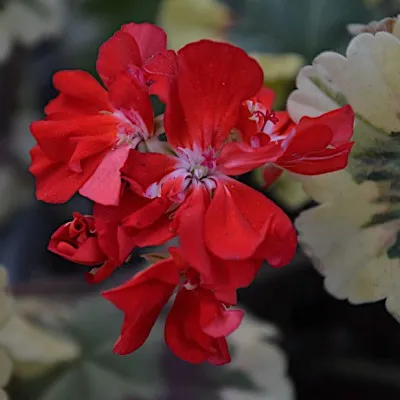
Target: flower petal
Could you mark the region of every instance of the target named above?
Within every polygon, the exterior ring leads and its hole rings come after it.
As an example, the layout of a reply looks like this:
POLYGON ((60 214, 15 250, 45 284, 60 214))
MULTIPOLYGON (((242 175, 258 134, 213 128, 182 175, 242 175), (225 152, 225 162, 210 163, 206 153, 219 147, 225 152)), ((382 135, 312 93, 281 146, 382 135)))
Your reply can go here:
POLYGON ((208 325, 202 328, 205 333, 215 338, 219 338, 228 336, 237 329, 240 325, 244 316, 245 312, 239 309, 235 309, 233 310, 225 310, 217 314, 212 322, 208 325))
POLYGON ((177 162, 176 158, 162 154, 152 153, 142 153, 132 150, 122 171, 126 180, 131 184, 132 190, 139 191, 141 195, 145 196, 146 189, 154 183, 158 183, 162 178, 170 172, 172 172, 177 162))
MULTIPOLYGON (((262 264, 262 258, 259 259, 253 258, 242 260, 223 260, 223 259, 212 257, 213 267, 213 284, 218 291, 220 292, 219 299, 224 293, 229 296, 229 290, 233 288, 236 289, 249 286, 255 278, 258 271, 262 264)), ((224 303, 232 305, 237 302, 233 302, 224 300, 224 303)))
POLYGON ((147 88, 144 84, 134 77, 128 75, 128 73, 119 73, 109 87, 109 95, 111 104, 126 117, 145 134, 153 134, 153 128, 154 114, 153 109, 147 88))
POLYGON ((96 67, 99 74, 105 85, 108 86, 114 79, 116 75, 122 71, 126 71, 130 65, 137 66, 142 66, 142 61, 140 51, 135 39, 127 32, 117 31, 112 37, 102 44, 99 50, 96 67))
POLYGON ((90 177, 93 174, 101 160, 96 159, 84 160, 82 163, 82 173, 77 173, 68 169, 66 165, 62 162, 55 162, 49 159, 44 153, 39 146, 35 146, 30 153, 32 161, 29 171, 36 177, 36 195, 37 199, 50 203, 63 203, 69 200, 90 177))
POLYGON ((201 332, 199 324, 196 324, 196 318, 193 318, 193 313, 198 313, 198 303, 191 293, 186 290, 180 290, 177 295, 174 303, 166 319, 164 335, 167 344, 176 356, 190 363, 197 364, 204 362, 208 359, 209 352, 201 346, 201 344, 196 342, 193 337, 189 339, 185 329, 186 324, 186 329, 190 328, 194 333, 196 337, 202 336, 202 340, 209 341, 207 335, 201 332), (192 315, 188 324, 186 320, 192 315))
POLYGON ((135 246, 135 242, 122 226, 121 221, 134 210, 137 205, 142 203, 143 199, 132 192, 128 190, 123 190, 123 194, 121 198, 118 206, 107 206, 95 203, 93 207, 93 213, 95 220, 95 225, 98 235, 100 246, 109 258, 119 264, 123 264, 135 246))
POLYGON ((270 186, 271 185, 275 182, 277 181, 284 171, 280 168, 275 167, 270 165, 267 165, 263 170, 262 174, 264 183, 266 187, 270 186))
POLYGON ((160 218, 152 225, 146 228, 140 229, 132 233, 132 238, 138 247, 160 246, 176 236, 176 232, 171 228, 171 221, 167 213, 160 218))
POLYGON ((106 90, 87 72, 78 70, 66 70, 57 72, 53 75, 53 85, 60 93, 55 99, 49 102, 45 109, 45 113, 52 119, 65 119, 84 115, 97 114, 101 111, 111 111, 106 90))
POLYGON ((134 276, 131 280, 120 286, 102 293, 103 297, 110 301, 125 313, 124 321, 120 336, 114 348, 114 352, 122 355, 131 353, 141 346, 147 338, 152 328, 162 309, 172 294, 175 287, 179 281, 179 275, 178 270, 172 260, 168 259, 157 263, 134 276))
POLYGON ((171 86, 178 73, 176 52, 169 50, 162 53, 155 54, 154 56, 145 62, 143 69, 145 72, 145 77, 149 85, 150 82, 149 93, 157 95, 165 104, 168 98, 168 94, 171 86))
POLYGON ((130 150, 128 146, 121 146, 107 153, 94 173, 85 183, 80 189, 79 193, 97 203, 104 205, 116 205, 119 203, 121 192, 121 169, 124 165, 127 159, 130 150))
POLYGON ((336 149, 329 148, 324 150, 307 155, 295 160, 279 163, 279 165, 292 172, 303 175, 316 175, 323 174, 340 170, 346 167, 348 163, 349 154, 353 146, 353 142, 349 143, 346 143, 336 149))
POLYGON ((171 97, 167 105, 165 116, 165 124, 167 136, 170 144, 174 146, 191 147, 196 145, 203 149, 210 147, 219 148, 226 138, 238 119, 240 106, 243 101, 255 95, 262 88, 263 74, 259 65, 242 50, 229 44, 204 40, 187 45, 178 52, 178 76, 176 84, 171 90, 171 97))
POLYGON ((96 284, 101 282, 105 280, 110 277, 115 270, 119 267, 119 264, 117 264, 111 260, 107 260, 104 264, 99 267, 94 268, 90 271, 86 273, 85 278, 88 283, 92 284, 96 284))
POLYGON ((212 269, 210 257, 207 251, 204 239, 204 221, 207 208, 210 203, 210 197, 206 189, 202 185, 198 185, 191 193, 185 202, 176 213, 174 218, 177 222, 177 231, 180 241, 180 248, 184 259, 203 276, 207 283, 211 278, 212 269))
POLYGON ((205 239, 207 246, 216 256, 228 260, 246 259, 252 257, 259 245, 269 238, 271 231, 281 222, 290 221, 281 209, 260 193, 232 179, 228 179, 223 182, 218 182, 214 197, 206 213, 205 226, 205 239))
POLYGON ((34 136, 41 148, 45 152, 48 157, 55 161, 70 160, 78 146, 82 146, 85 151, 80 151, 80 159, 88 158, 110 147, 114 144, 117 132, 117 121, 112 115, 97 115, 95 116, 84 116, 77 118, 62 120, 43 120, 33 122, 30 127, 32 135, 34 136), (89 141, 91 146, 85 146, 85 141, 89 141), (96 140, 91 140, 96 137, 96 140))
POLYGON ((137 45, 140 52, 141 58, 143 62, 153 56, 155 53, 162 52, 166 49, 167 39, 166 33, 159 27, 149 23, 143 23, 137 24, 132 22, 124 25, 121 27, 121 31, 127 33, 133 37, 137 45))
MULTIPOLYGON (((297 128, 299 133, 305 131, 314 129, 314 133, 318 126, 325 126, 329 128, 333 135, 330 144, 335 147, 343 144, 349 142, 353 134, 354 120, 354 113, 351 106, 347 105, 325 113, 315 118, 309 117, 302 117, 297 128)), ((317 137, 316 132, 312 136, 317 137)))
POLYGON ((262 244, 261 243, 253 256, 259 259, 265 259, 273 267, 281 267, 290 263, 296 253, 297 245, 297 235, 292 223, 288 216, 281 210, 275 206, 277 210, 269 219, 269 225, 268 232, 264 241, 262 244))
POLYGON ((276 161, 283 152, 283 149, 279 146, 272 142, 259 148, 252 148, 247 143, 241 142, 232 142, 227 144, 223 147, 219 158, 217 161, 219 171, 229 176, 235 176, 244 174, 262 166, 267 163, 272 163, 276 161))

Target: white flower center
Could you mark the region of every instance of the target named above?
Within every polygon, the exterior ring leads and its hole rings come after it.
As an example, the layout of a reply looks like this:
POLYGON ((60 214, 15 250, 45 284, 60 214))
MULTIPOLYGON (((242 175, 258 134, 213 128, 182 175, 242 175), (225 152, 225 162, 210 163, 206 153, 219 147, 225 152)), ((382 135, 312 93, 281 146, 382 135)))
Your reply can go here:
POLYGON ((130 119, 126 116, 124 112, 117 110, 112 113, 120 122, 118 126, 117 141, 116 146, 127 145, 134 150, 141 142, 146 141, 149 137, 149 133, 146 126, 141 118, 138 114, 134 112, 130 113, 130 119))
POLYGON ((171 186, 171 182, 173 182, 173 191, 169 193, 170 199, 178 203, 182 202, 186 197, 186 193, 192 185, 204 185, 209 192, 212 192, 216 187, 217 172, 216 171, 216 156, 214 150, 201 151, 197 149, 178 148, 176 151, 178 160, 177 167, 174 171, 165 176, 160 182, 156 182, 149 186, 146 191, 146 195, 150 198, 161 197, 163 185, 171 186))

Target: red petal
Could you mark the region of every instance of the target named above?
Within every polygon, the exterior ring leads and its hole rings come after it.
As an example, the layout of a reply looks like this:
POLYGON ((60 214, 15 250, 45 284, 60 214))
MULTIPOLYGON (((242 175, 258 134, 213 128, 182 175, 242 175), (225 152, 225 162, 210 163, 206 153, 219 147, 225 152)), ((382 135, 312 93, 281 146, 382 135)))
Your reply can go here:
POLYGON ((96 66, 97 70, 105 85, 108 86, 115 78, 117 74, 128 69, 129 65, 141 66, 142 62, 139 48, 135 39, 128 32, 117 31, 110 39, 103 43, 99 50, 99 52, 96 66))
POLYGON ((217 349, 218 349, 218 353, 215 355, 209 357, 208 360, 209 363, 215 365, 223 365, 231 362, 231 359, 227 342, 225 338, 220 338, 215 340, 215 344, 217 349))
POLYGON ((298 127, 294 128, 296 131, 293 137, 288 139, 288 146, 282 158, 287 159, 301 155, 325 149, 332 141, 333 133, 328 126, 314 124, 306 129, 298 127))
POLYGON ((121 332, 121 335, 114 348, 114 351, 119 354, 127 354, 132 352, 141 346, 149 335, 150 331, 164 306, 170 297, 176 285, 179 281, 179 274, 174 263, 170 260, 166 260, 153 265, 135 276, 134 278, 117 288, 104 292, 103 296, 110 301, 117 307, 124 311, 125 315, 124 322, 121 332), (166 277, 169 282, 165 283, 159 279, 161 277, 166 277))
POLYGON ((205 333, 215 338, 219 338, 228 336, 236 330, 240 325, 245 314, 243 310, 237 309, 232 310, 225 310, 217 314, 212 322, 208 325, 202 328, 205 333))
POLYGON ((138 203, 141 204, 141 198, 128 190, 124 190, 118 206, 104 206, 95 202, 93 209, 93 213, 95 218, 95 224, 99 239, 100 246, 110 259, 121 265, 124 262, 135 246, 134 239, 126 231, 122 226, 122 220, 128 215, 134 211, 135 207, 138 203))
MULTIPOLYGON (((291 224, 290 220, 280 208, 260 193, 232 179, 227 179, 223 184, 219 183, 215 192, 214 197, 207 211, 205 223, 205 238, 207 246, 216 256, 228 260, 246 259, 252 257, 261 243, 269 239, 276 226, 291 224)), ((262 258, 255 254, 254 258, 262 258)))
POLYGON ((85 217, 78 213, 74 213, 74 220, 64 224, 55 231, 51 237, 48 247, 49 250, 71 261, 78 263, 92 266, 103 263, 107 258, 101 249, 99 245, 97 237, 91 231, 94 222, 93 217, 89 216, 85 217))
POLYGON ((204 275, 203 279, 208 282, 212 279, 211 275, 212 271, 211 262, 205 245, 204 236, 204 221, 207 209, 210 203, 210 197, 207 190, 201 185, 195 187, 189 196, 187 197, 186 201, 176 213, 175 218, 177 225, 177 230, 180 241, 180 248, 184 259, 201 274, 204 275))
POLYGON ((334 149, 329 148, 321 151, 308 154, 298 159, 286 161, 279 164, 289 171, 299 174, 306 175, 317 175, 332 172, 343 169, 347 166, 350 152, 354 143, 346 143, 339 147, 334 149))
POLYGON ((112 115, 98 115, 96 116, 86 116, 78 118, 65 120, 37 121, 32 123, 30 128, 33 135, 42 149, 48 157, 55 161, 64 160, 69 160, 73 157, 81 160, 99 153, 108 148, 112 147, 116 140, 117 128, 117 121, 112 115), (87 140, 91 146, 85 144, 87 140), (73 154, 77 151, 77 154, 73 154))
MULTIPOLYGON (((102 293, 103 296, 113 303, 116 307, 125 312, 130 314, 135 311, 135 307, 132 307, 132 291, 142 286, 147 286, 148 287, 155 283, 159 283, 167 289, 172 292, 180 280, 179 270, 173 260, 169 258, 158 262, 144 269, 138 273, 132 278, 118 287, 110 289, 102 293)), ((144 296, 149 297, 151 293, 145 294, 144 292, 144 296)), ((143 306, 146 306, 146 301, 143 301, 143 306)))
POLYGON ((142 131, 146 134, 153 134, 153 122, 154 116, 153 109, 147 88, 135 78, 125 73, 120 73, 109 87, 109 94, 111 103, 115 108, 123 113, 125 117, 129 118, 131 122, 137 126, 142 131))
POLYGON ((152 153, 142 153, 132 150, 122 171, 124 175, 129 182, 133 181, 136 184, 134 190, 138 184, 141 189, 142 187, 143 194, 150 185, 154 183, 158 183, 163 177, 174 170, 177 162, 176 158, 162 154, 152 153))
POLYGON ((167 37, 165 32, 160 27, 153 25, 149 23, 142 23, 138 24, 134 23, 130 23, 122 26, 120 31, 130 34, 135 40, 139 49, 141 56, 143 62, 154 55, 156 53, 164 51, 166 49, 167 37))
POLYGON ((262 86, 263 80, 263 74, 259 65, 242 50, 229 44, 204 40, 189 44, 178 52, 178 72, 177 84, 171 88, 171 97, 167 105, 165 116, 165 125, 169 143, 174 146, 193 147, 195 144, 206 150, 209 146, 218 149, 236 123, 241 103, 256 94, 262 86))
POLYGON ((98 158, 82 161, 82 173, 77 173, 69 170, 63 162, 54 162, 47 158, 39 146, 35 146, 30 152, 32 160, 29 170, 36 178, 36 197, 40 200, 50 203, 63 203, 70 199, 89 178, 102 160, 98 158))
POLYGON ((223 147, 219 158, 217 161, 219 171, 228 176, 237 176, 251 171, 267 163, 275 162, 283 152, 282 148, 272 142, 265 146, 255 149, 244 143, 232 142, 227 144, 223 147))
POLYGON ((121 192, 121 169, 124 165, 128 156, 130 150, 128 146, 121 146, 108 152, 107 153, 94 173, 84 185, 80 188, 79 193, 97 203, 104 205, 116 205, 119 203, 121 192))
POLYGON ((283 212, 272 202, 260 193, 232 179, 227 179, 223 182, 218 182, 213 198, 206 214, 205 225, 205 240, 208 248, 217 256, 224 259, 231 260, 244 259, 252 257, 256 249, 264 240, 268 232, 271 220, 278 215, 282 215, 287 218, 283 212))
POLYGON ((173 82, 177 75, 177 58, 175 52, 171 50, 169 50, 162 53, 157 54, 145 62, 143 69, 144 69, 147 82, 150 82, 149 92, 156 95, 165 103, 167 102, 169 90, 173 82))
POLYGON ((263 170, 263 180, 266 187, 267 187, 271 185, 277 181, 284 171, 280 168, 275 167, 270 165, 267 165, 263 170))
POLYGON ((66 259, 76 263, 92 266, 100 264, 106 260, 106 257, 99 246, 97 238, 93 237, 89 237, 83 244, 76 247, 73 246, 67 242, 55 242, 54 239, 51 239, 49 244, 48 249, 54 253, 59 255, 66 259))
POLYGON ((145 204, 140 208, 135 209, 132 214, 126 217, 123 221, 123 225, 128 228, 142 229, 149 227, 162 217, 172 205, 170 201, 162 198, 155 198, 157 199, 147 201, 147 204, 145 204))
POLYGON ((233 305, 237 304, 237 294, 236 290, 229 289, 219 290, 219 288, 218 288, 214 290, 214 294, 216 298, 222 302, 227 305, 233 305))
POLYGON ((330 144, 335 147, 347 142, 350 140, 353 134, 354 120, 354 113, 350 105, 347 105, 337 109, 326 113, 314 118, 308 117, 303 117, 299 122, 298 130, 304 130, 312 128, 317 125, 326 126, 331 130, 333 137, 330 144))
POLYGON ((87 282, 91 284, 95 284, 99 283, 103 281, 111 276, 115 269, 119 267, 119 265, 110 260, 107 260, 102 266, 95 268, 93 268, 90 272, 86 273, 85 278, 87 282))
MULTIPOLYGON (((249 286, 255 278, 258 271, 262 264, 262 257, 259 259, 253 259, 253 258, 242 260, 224 260, 217 258, 213 260, 213 270, 214 284, 216 288, 222 291, 227 288, 236 289, 249 286), (216 279, 218 275, 219 279, 216 279)), ((235 304, 235 302, 227 301, 228 304, 235 304)))
POLYGON ((132 237, 134 240, 137 246, 141 247, 156 246, 166 243, 169 240, 176 236, 176 232, 172 230, 171 225, 171 221, 168 215, 165 214, 152 225, 147 228, 137 230, 136 232, 132 233, 132 237))
POLYGON ((267 108, 267 110, 271 110, 272 109, 275 98, 275 94, 273 90, 269 88, 265 87, 263 87, 258 93, 255 97, 255 101, 259 102, 267 108))
MULTIPOLYGON (((168 315, 165 325, 165 339, 167 344, 176 356, 188 362, 195 364, 201 363, 207 360, 209 356, 209 351, 205 350, 200 344, 196 342, 194 337, 190 340, 185 330, 186 321, 192 313, 198 313, 198 306, 190 292, 182 289, 177 295, 173 306, 168 315)), ((193 327, 195 336, 198 336, 199 332, 203 337, 207 338, 207 336, 201 332, 199 324, 197 324, 193 327)))
POLYGON ((274 267, 281 267, 286 265, 291 261, 295 254, 297 246, 297 235, 292 223, 285 213, 276 206, 275 205, 276 210, 274 214, 270 215, 268 231, 264 242, 260 245, 255 253, 254 258, 267 260, 270 265, 274 267))
MULTIPOLYGON (((135 351, 142 346, 148 337, 157 319, 171 294, 168 290, 167 294, 163 292, 163 285, 154 285, 152 288, 155 292, 152 299, 151 309, 140 310, 139 314, 125 316, 122 328, 121 333, 114 347, 114 353, 120 355, 127 355, 135 351)), ((142 291, 137 290, 133 295, 136 296, 140 296, 140 300, 145 301, 143 298, 142 291)), ((144 288, 148 293, 152 293, 148 288, 144 288)), ((140 304, 136 305, 140 309, 140 304)))
POLYGON ((55 73, 53 77, 53 83, 55 88, 61 92, 55 99, 49 102, 45 109, 45 113, 52 119, 63 119, 92 114, 97 114, 101 111, 110 111, 112 110, 108 100, 108 95, 105 89, 87 72, 78 70, 67 70, 55 73))

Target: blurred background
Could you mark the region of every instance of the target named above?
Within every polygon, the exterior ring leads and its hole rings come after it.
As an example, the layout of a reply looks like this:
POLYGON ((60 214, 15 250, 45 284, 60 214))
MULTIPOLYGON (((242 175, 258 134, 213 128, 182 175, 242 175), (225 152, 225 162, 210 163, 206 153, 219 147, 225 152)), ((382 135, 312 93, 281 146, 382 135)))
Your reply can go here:
MULTIPOLYGON (((96 77, 95 65, 98 46, 123 24, 129 22, 155 22, 167 31, 170 48, 177 49, 189 42, 205 38, 231 42, 244 48, 261 63, 265 74, 265 84, 276 91, 276 109, 284 108, 287 96, 294 87, 297 71, 324 50, 344 51, 350 39, 346 26, 350 23, 364 23, 400 13, 400 4, 398 0, 91 0, 0 0, 0 263, 6 268, 13 297, 12 326, 0 324, 0 342, 12 363, 12 376, 5 385, 11 399, 54 400, 142 400, 169 399, 218 400, 355 399, 400 399, 400 325, 388 314, 380 303, 355 307, 331 297, 324 291, 321 278, 300 250, 290 266, 277 270, 265 266, 252 286, 240 292, 240 302, 257 320, 250 317, 247 324, 233 339, 233 366, 220 368, 188 365, 175 359, 162 344, 162 330, 156 329, 150 343, 133 356, 121 359, 112 355, 112 345, 118 334, 121 317, 96 295, 105 287, 89 286, 83 280, 83 267, 72 264, 46 251, 49 238, 56 228, 71 218, 72 210, 90 214, 91 203, 78 196, 63 205, 49 205, 36 201, 34 194, 34 179, 29 173, 29 150, 35 144, 29 132, 30 121, 41 118, 44 105, 56 95, 51 82, 52 75, 56 70, 77 68, 91 71, 96 77)), ((266 194, 279 204, 294 219, 302 209, 313 206, 297 184, 284 175, 266 194)), ((138 252, 107 286, 122 281, 144 265, 138 252)), ((264 192, 256 172, 241 178, 248 184, 264 192)), ((0 384, 3 365, 0 358, 0 384)))

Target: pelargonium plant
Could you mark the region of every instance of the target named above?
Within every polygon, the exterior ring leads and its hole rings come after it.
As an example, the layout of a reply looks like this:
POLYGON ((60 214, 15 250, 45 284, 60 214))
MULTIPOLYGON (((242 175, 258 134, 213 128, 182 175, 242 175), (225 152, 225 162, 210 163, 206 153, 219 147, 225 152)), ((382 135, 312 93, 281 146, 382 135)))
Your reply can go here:
POLYGON ((273 267, 283 267, 291 261, 297 246, 297 235, 290 219, 280 208, 262 194, 234 178, 262 167, 269 184, 275 181, 284 169, 302 175, 318 175, 346 168, 352 144, 354 115, 350 106, 346 105, 314 117, 305 116, 294 122, 285 111, 275 112, 271 109, 274 97, 273 91, 263 86, 263 73, 258 63, 239 48, 229 44, 203 40, 188 44, 176 52, 166 48, 167 38, 163 30, 148 23, 125 25, 100 47, 96 68, 103 85, 86 72, 77 70, 59 71, 54 76, 54 85, 60 94, 46 106, 44 120, 31 123, 31 130, 38 144, 31 150, 32 162, 30 170, 36 178, 37 199, 50 203, 64 203, 77 193, 93 201, 93 215, 74 214, 72 220, 59 228, 52 236, 49 249, 67 259, 90 267, 86 277, 92 283, 106 279, 127 260, 135 247, 159 246, 176 237, 178 245, 169 249, 169 253, 119 287, 107 291, 102 295, 125 313, 124 322, 114 351, 119 354, 130 354, 144 343, 161 311, 172 296, 177 295, 165 323, 165 341, 177 356, 191 363, 209 362, 217 365, 229 362, 230 358, 226 337, 240 326, 244 312, 235 307, 237 289, 250 285, 265 260, 273 267), (165 113, 155 117, 151 99, 154 94, 165 104, 165 113))
POLYGON ((400 88, 399 84, 400 38, 400 16, 371 22, 367 25, 351 24, 348 29, 355 37, 350 41, 345 56, 331 51, 322 53, 314 59, 313 64, 302 69, 297 78, 297 89, 288 98, 288 108, 291 118, 300 122, 305 116, 316 117, 346 104, 351 106, 355 113, 354 145, 347 169, 313 178, 302 178, 306 190, 320 205, 301 214, 296 223, 301 243, 313 260, 316 267, 323 275, 326 289, 337 298, 345 299, 354 304, 368 303, 383 300, 389 312, 400 321, 400 217, 399 209, 400 199, 399 139, 400 127, 400 88))

